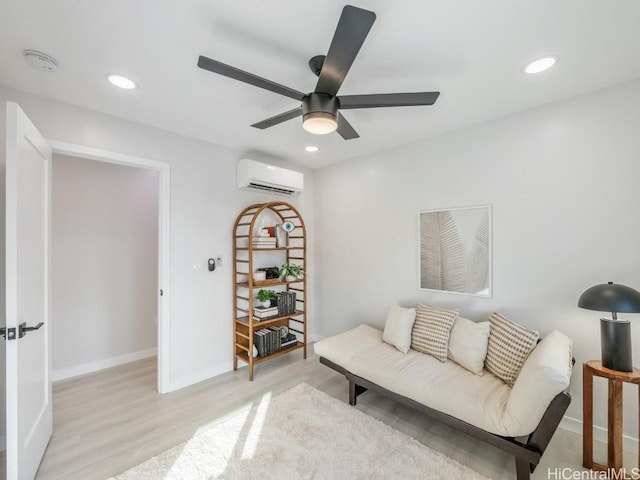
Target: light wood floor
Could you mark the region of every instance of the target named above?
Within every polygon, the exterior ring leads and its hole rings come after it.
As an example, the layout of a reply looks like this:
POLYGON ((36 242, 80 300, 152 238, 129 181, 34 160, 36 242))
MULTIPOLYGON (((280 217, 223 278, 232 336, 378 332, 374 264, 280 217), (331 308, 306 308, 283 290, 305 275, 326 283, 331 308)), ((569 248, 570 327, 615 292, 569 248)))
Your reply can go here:
MULTIPOLYGON (((301 382, 305 382, 343 401, 347 402, 347 383, 344 377, 321 365, 312 353, 307 360, 301 360, 301 352, 297 351, 257 366, 255 380, 248 382, 246 369, 228 373, 171 394, 161 395, 156 392, 155 359, 147 359, 54 384, 53 393, 53 407, 54 423, 53 436, 36 478, 40 480, 50 479, 79 480, 104 479, 121 472, 189 438, 201 430, 232 416, 258 402, 264 393, 277 394, 301 382)), ((425 445, 453 458, 492 479, 516 479, 513 458, 493 448, 373 393, 367 392, 359 397, 357 408, 413 437, 425 445)), ((580 469, 582 444, 580 436, 559 429, 532 478, 537 479, 556 478, 549 475, 548 469, 563 468, 580 469)), ((637 461, 632 455, 625 453, 625 464, 637 461)))

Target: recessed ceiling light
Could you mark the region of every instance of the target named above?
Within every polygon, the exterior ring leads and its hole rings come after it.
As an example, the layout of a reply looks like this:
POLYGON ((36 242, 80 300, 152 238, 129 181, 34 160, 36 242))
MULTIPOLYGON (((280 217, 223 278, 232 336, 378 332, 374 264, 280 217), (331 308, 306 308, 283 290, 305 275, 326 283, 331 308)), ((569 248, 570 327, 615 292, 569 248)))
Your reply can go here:
POLYGON ((316 152, 320 149, 316 146, 312 145, 308 146, 306 146, 305 149, 308 152, 316 152))
POLYGON ((544 57, 531 62, 524 69, 525 73, 529 74, 533 74, 540 73, 550 68, 555 65, 557 61, 557 57, 549 56, 551 57, 544 57))
POLYGON ((136 83, 132 80, 128 78, 121 75, 113 74, 108 74, 106 78, 112 84, 120 88, 129 90, 134 89, 137 87, 136 83))

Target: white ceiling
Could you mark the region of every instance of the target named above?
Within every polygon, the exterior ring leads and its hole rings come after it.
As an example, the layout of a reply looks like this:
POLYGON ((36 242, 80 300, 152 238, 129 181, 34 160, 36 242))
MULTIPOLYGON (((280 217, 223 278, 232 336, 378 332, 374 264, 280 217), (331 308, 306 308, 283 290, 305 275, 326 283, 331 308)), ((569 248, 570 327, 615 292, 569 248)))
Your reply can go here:
POLYGON ((339 94, 355 94, 437 90, 442 93, 435 106, 352 110, 343 113, 362 138, 344 142, 337 134, 315 136, 304 131, 298 118, 263 131, 249 125, 297 106, 297 101, 196 68, 197 57, 201 54, 307 93, 313 90, 316 80, 306 64, 312 56, 326 53, 345 1, 259 0, 135 0, 0 0, 0 84, 247 152, 260 152, 316 168, 416 141, 462 127, 640 77, 640 2, 636 0, 451 0, 355 1, 354 5, 377 12, 376 21, 339 94), (56 73, 40 72, 26 65, 20 52, 33 48, 54 56, 61 66, 56 73), (561 59, 554 69, 536 76, 526 76, 521 72, 525 62, 550 53, 561 59), (107 72, 123 73, 139 83, 140 88, 132 92, 115 89, 104 80, 107 72), (317 144, 321 151, 311 154, 303 151, 306 145, 317 144))

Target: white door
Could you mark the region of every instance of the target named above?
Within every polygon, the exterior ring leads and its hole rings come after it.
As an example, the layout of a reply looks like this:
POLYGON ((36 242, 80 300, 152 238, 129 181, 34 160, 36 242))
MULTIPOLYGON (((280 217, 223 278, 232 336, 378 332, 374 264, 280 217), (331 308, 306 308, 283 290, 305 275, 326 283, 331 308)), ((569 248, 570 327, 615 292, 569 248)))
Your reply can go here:
POLYGON ((51 150, 44 139, 16 103, 7 102, 6 141, 6 379, 6 441, 7 480, 34 479, 52 432, 52 416, 49 337, 49 264, 50 212, 50 182, 51 150), (25 332, 21 325, 31 328, 43 323, 40 329, 25 332))

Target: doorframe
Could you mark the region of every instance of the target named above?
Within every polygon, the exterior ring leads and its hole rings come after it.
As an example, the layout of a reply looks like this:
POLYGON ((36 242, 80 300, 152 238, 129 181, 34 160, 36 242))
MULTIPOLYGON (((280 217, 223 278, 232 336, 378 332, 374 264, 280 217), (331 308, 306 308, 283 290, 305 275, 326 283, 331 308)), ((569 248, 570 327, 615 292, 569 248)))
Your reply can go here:
POLYGON ((157 388, 159 393, 163 394, 171 391, 170 366, 170 337, 171 327, 170 304, 170 164, 168 163, 81 145, 54 140, 46 139, 52 149, 53 154, 67 155, 85 159, 139 168, 154 170, 159 172, 159 189, 158 216, 159 220, 158 239, 158 295, 163 292, 158 298, 158 339, 157 368, 157 388))

